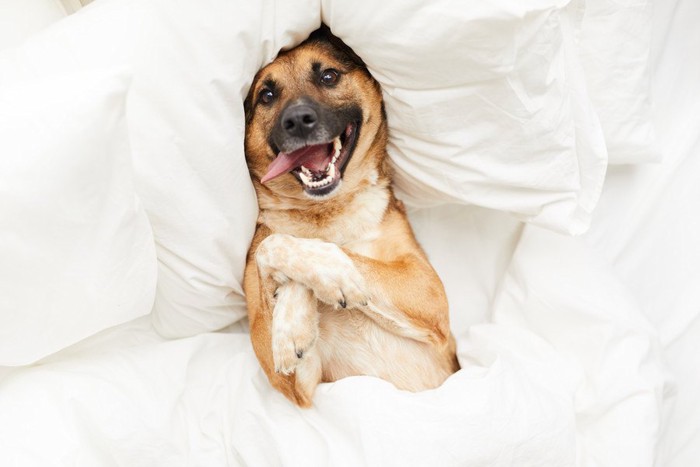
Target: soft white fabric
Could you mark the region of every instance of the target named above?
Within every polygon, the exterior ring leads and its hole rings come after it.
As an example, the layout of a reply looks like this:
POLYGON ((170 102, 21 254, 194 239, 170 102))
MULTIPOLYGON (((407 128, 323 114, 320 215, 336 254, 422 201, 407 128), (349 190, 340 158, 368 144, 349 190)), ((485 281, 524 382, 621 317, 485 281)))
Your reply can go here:
POLYGON ((652 124, 650 63, 652 28, 652 0, 586 0, 580 2, 579 11, 581 17, 579 41, 579 52, 591 98, 601 122, 611 164, 626 164, 658 161, 660 154, 654 144, 654 129, 652 124))
POLYGON ((392 125, 392 155, 404 196, 419 204, 454 201, 502 209, 554 229, 577 233, 585 229, 600 188, 605 168, 605 150, 600 129, 590 108, 572 48, 573 33, 562 1, 544 1, 528 7, 511 4, 489 4, 446 22, 440 37, 422 37, 413 33, 445 15, 439 4, 413 15, 413 5, 399 2, 376 11, 371 18, 384 26, 372 28, 356 5, 324 3, 307 0, 254 3, 212 0, 205 5, 193 2, 102 0, 51 28, 21 59, 22 66, 43 70, 82 68, 108 62, 129 64, 135 73, 126 111, 139 193, 152 223, 160 266, 153 320, 162 335, 178 337, 221 328, 245 316, 241 282, 246 252, 256 216, 254 195, 244 164, 242 101, 256 69, 273 59, 278 50, 298 43, 321 22, 321 13, 339 35, 358 50, 384 87, 392 125), (446 47, 441 41, 450 36, 454 46, 446 47))
POLYGON ((155 292, 156 262, 152 234, 145 214, 135 194, 124 107, 129 74, 109 69, 41 76, 25 75, 23 84, 3 79, 16 64, 12 57, 0 57, 0 242, 0 365, 19 365, 31 363, 103 329, 149 313, 155 292))
MULTIPOLYGON (((296 410, 268 385, 253 355, 244 329, 171 341, 160 339, 144 318, 107 331, 45 360, 41 366, 0 373, 0 465, 264 465, 284 462, 289 465, 383 465, 440 464, 451 465, 652 466, 687 467, 698 459, 698 380, 696 348, 700 333, 697 323, 700 246, 698 242, 698 127, 700 57, 692 53, 700 44, 696 4, 682 0, 664 5, 665 14, 657 18, 656 95, 661 97, 654 123, 666 155, 661 166, 615 168, 585 246, 579 238, 568 238, 516 222, 512 216, 469 206, 442 206, 411 213, 420 240, 446 283, 462 364, 467 367, 436 391, 413 395, 400 392, 377 379, 358 377, 320 386, 313 411, 296 410), (668 401, 661 355, 654 332, 644 321, 643 310, 661 334, 661 341, 678 385, 676 411, 668 401), (666 420, 659 421, 662 395, 666 420), (466 326, 493 320, 489 325, 466 326)), ((119 38, 119 27, 127 30, 136 18, 117 14, 92 23, 75 16, 71 28, 116 28, 107 37, 129 41, 133 31, 119 38)), ((27 64, 72 62, 78 68, 81 61, 57 46, 51 59, 38 54, 27 64)), ((186 47, 195 33, 188 30, 173 48, 186 47)), ((100 0, 87 13, 123 3, 100 0)), ((215 282, 198 277, 207 294, 215 282)), ((266 51, 271 59, 276 45, 262 41, 266 51)), ((174 223, 161 234, 182 228, 174 223)), ((334 17, 324 2, 324 17, 334 17)), ((239 106, 244 88, 232 103, 239 106)), ((156 5, 143 0, 137 8, 156 5)))
POLYGON ((533 223, 573 234, 585 231, 602 186, 607 160, 603 137, 586 92, 576 54, 573 29, 565 1, 543 0, 532 2, 478 2, 462 8, 447 0, 427 3, 419 0, 376 3, 370 0, 343 2, 324 0, 323 20, 361 56, 383 88, 390 125, 390 154, 396 171, 395 182, 401 197, 415 207, 447 203, 473 204, 510 212, 533 223))
POLYGON ((531 330, 551 344, 562 357, 568 358, 571 366, 580 369, 585 377, 576 394, 578 465, 591 465, 594 459, 600 465, 624 465, 635 466, 652 465, 662 413, 662 402, 665 394, 667 381, 657 336, 646 321, 640 308, 625 288, 601 261, 577 240, 527 226, 524 231, 495 301, 493 321, 499 324, 518 325, 531 330))
POLYGON ((257 204, 243 154, 244 119, 242 103, 254 75, 263 63, 271 60, 280 48, 299 42, 319 25, 318 5, 312 0, 254 2, 217 0, 205 2, 154 0, 143 4, 146 26, 141 38, 128 114, 134 149, 139 191, 143 199, 155 233, 160 264, 158 290, 153 316, 154 324, 163 335, 177 337, 222 328, 247 315, 241 284, 247 250, 255 227, 257 204))
POLYGON ((585 238, 612 266, 615 272, 637 298, 649 320, 658 331, 664 354, 676 383, 676 392, 672 402, 667 404, 658 449, 657 467, 683 467, 695 465, 700 457, 700 378, 698 350, 700 338, 700 189, 700 55, 695 52, 700 49, 700 3, 686 0, 654 1, 653 94, 655 98, 654 126, 662 155, 662 164, 637 167, 618 167, 611 171, 597 216, 585 238))
POLYGON ((0 50, 19 45, 32 35, 53 23, 66 16, 66 12, 59 0, 1 0, 0 5, 0 50))
POLYGON ((298 465, 315 466, 340 465, 391 465, 550 466, 562 467, 575 465, 575 436, 572 393, 578 377, 546 342, 529 332, 510 327, 478 326, 460 339, 460 358, 465 368, 438 389, 416 394, 396 390, 391 384, 372 377, 350 378, 318 387, 314 408, 305 411, 292 405, 269 385, 253 354, 247 334, 208 334, 171 342, 161 342, 142 320, 115 330, 57 356, 42 367, 11 374, 0 384, 0 460, 14 459, 21 466, 57 465, 90 466, 106 464, 151 466, 172 465, 298 465), (43 439, 42 449, 33 449, 35 439, 43 439))
POLYGON ((247 249, 255 225, 256 201, 243 156, 243 117, 242 102, 255 71, 265 62, 271 60, 280 48, 300 41, 320 23, 318 5, 304 1, 263 3, 212 1, 209 6, 195 2, 103 0, 56 24, 18 50, 9 50, 15 65, 5 73, 8 82, 21 82, 27 73, 42 75, 107 66, 123 66, 135 70, 126 112, 135 170, 137 191, 144 204, 154 232, 158 257, 158 285, 153 317, 160 333, 173 337, 223 328, 246 315, 241 283, 247 249))
MULTIPOLYGON (((439 208, 443 228, 455 239, 461 231, 469 238, 481 238, 482 245, 459 243, 452 246, 456 259, 475 248, 491 252, 470 263, 438 264, 440 274, 457 279, 482 275, 481 286, 464 288, 478 307, 483 302, 497 324, 456 328, 461 370, 437 390, 414 394, 398 391, 389 384, 370 377, 355 377, 319 386, 312 410, 297 409, 269 385, 243 332, 210 334, 169 342, 157 337, 146 321, 133 322, 82 343, 51 358, 38 368, 14 372, 0 382, 0 410, 17 423, 0 423, 0 451, 31 466, 46 463, 50 453, 79 465, 98 465, 107 459, 123 464, 155 465, 188 463, 207 465, 464 465, 587 466, 591 465, 652 466, 664 386, 663 369, 655 336, 614 276, 578 240, 531 227, 516 226, 503 236, 489 236, 491 225, 508 226, 495 213, 474 209, 452 224, 448 216, 454 214, 439 208), (51 435, 50 450, 31 450, 30 433, 42 439, 51 435), (500 248, 506 263, 492 268, 488 258, 500 248)), ((441 238, 424 237, 419 228, 419 238, 429 254, 444 247, 441 238)), ((452 306, 453 315, 473 312, 452 306)))

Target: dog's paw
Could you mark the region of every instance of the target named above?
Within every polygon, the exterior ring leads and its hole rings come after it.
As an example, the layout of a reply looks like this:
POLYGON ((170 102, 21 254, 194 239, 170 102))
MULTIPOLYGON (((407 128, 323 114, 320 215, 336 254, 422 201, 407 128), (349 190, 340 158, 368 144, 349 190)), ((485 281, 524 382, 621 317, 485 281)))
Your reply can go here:
POLYGON ((314 276, 309 278, 309 286, 319 300, 335 307, 339 309, 343 308, 354 308, 367 305, 368 298, 364 291, 364 282, 362 277, 348 258, 348 264, 341 268, 329 267, 319 268, 314 276))
POLYGON ((272 337, 272 347, 273 359, 276 373, 287 375, 294 373, 296 369, 311 353, 316 342, 317 335, 307 329, 302 332, 295 333, 289 332, 273 332, 272 337))
POLYGON ((275 372, 287 375, 293 373, 299 365, 314 347, 319 334, 318 317, 316 302, 311 291, 303 285, 295 282, 288 282, 278 287, 272 323, 272 350, 275 372))
POLYGON ((367 305, 368 298, 365 292, 364 279, 348 256, 335 244, 316 239, 306 239, 280 234, 272 234, 260 244, 256 256, 259 268, 263 272, 270 275, 280 284, 290 280, 301 283, 311 289, 319 300, 337 308, 353 308, 367 305))

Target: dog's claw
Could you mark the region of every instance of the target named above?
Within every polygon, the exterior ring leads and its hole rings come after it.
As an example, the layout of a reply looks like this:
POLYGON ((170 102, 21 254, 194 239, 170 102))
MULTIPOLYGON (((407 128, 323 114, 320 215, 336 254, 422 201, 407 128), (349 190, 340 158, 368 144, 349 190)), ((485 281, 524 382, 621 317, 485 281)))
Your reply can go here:
POLYGON ((345 297, 338 302, 341 308, 345 309, 347 307, 347 303, 345 299, 345 297))
POLYGON ((304 353, 304 351, 302 350, 296 350, 296 354, 297 358, 301 359, 303 357, 304 353))

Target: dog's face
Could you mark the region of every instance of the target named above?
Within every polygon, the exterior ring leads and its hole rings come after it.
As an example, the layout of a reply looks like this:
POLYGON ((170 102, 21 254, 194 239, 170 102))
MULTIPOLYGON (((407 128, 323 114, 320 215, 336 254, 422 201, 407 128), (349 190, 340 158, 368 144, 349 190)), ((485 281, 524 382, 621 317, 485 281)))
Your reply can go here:
POLYGON ((268 192, 279 197, 313 200, 323 200, 356 189, 383 174, 386 137, 386 125, 380 89, 359 58, 323 27, 298 47, 282 53, 257 74, 245 103, 246 119, 246 158, 254 181, 261 183, 268 192))

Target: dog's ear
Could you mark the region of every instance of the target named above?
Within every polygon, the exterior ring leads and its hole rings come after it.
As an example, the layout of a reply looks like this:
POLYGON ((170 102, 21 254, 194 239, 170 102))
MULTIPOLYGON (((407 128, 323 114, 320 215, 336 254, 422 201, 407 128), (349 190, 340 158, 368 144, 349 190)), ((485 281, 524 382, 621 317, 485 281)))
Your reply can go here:
POLYGON ((341 54, 338 58, 347 63, 362 68, 366 68, 365 62, 347 45, 339 38, 333 34, 328 26, 322 23, 319 29, 311 33, 307 41, 312 42, 325 42, 330 44, 341 54))
MULTIPOLYGON (((252 116, 252 98, 250 90, 249 92, 243 103, 244 110, 245 122, 246 124, 250 123, 252 116)), ((252 91, 252 86, 251 89, 252 91)))
POLYGON ((253 105, 254 97, 253 92, 255 88, 255 85, 258 80, 260 75, 260 70, 254 77, 247 95, 243 103, 245 120, 245 124, 249 124, 252 119, 253 113, 253 105))
POLYGON ((247 96, 244 101, 243 105, 244 109, 245 124, 248 125, 252 120, 252 92, 253 86, 251 86, 251 90, 249 91, 247 96))

